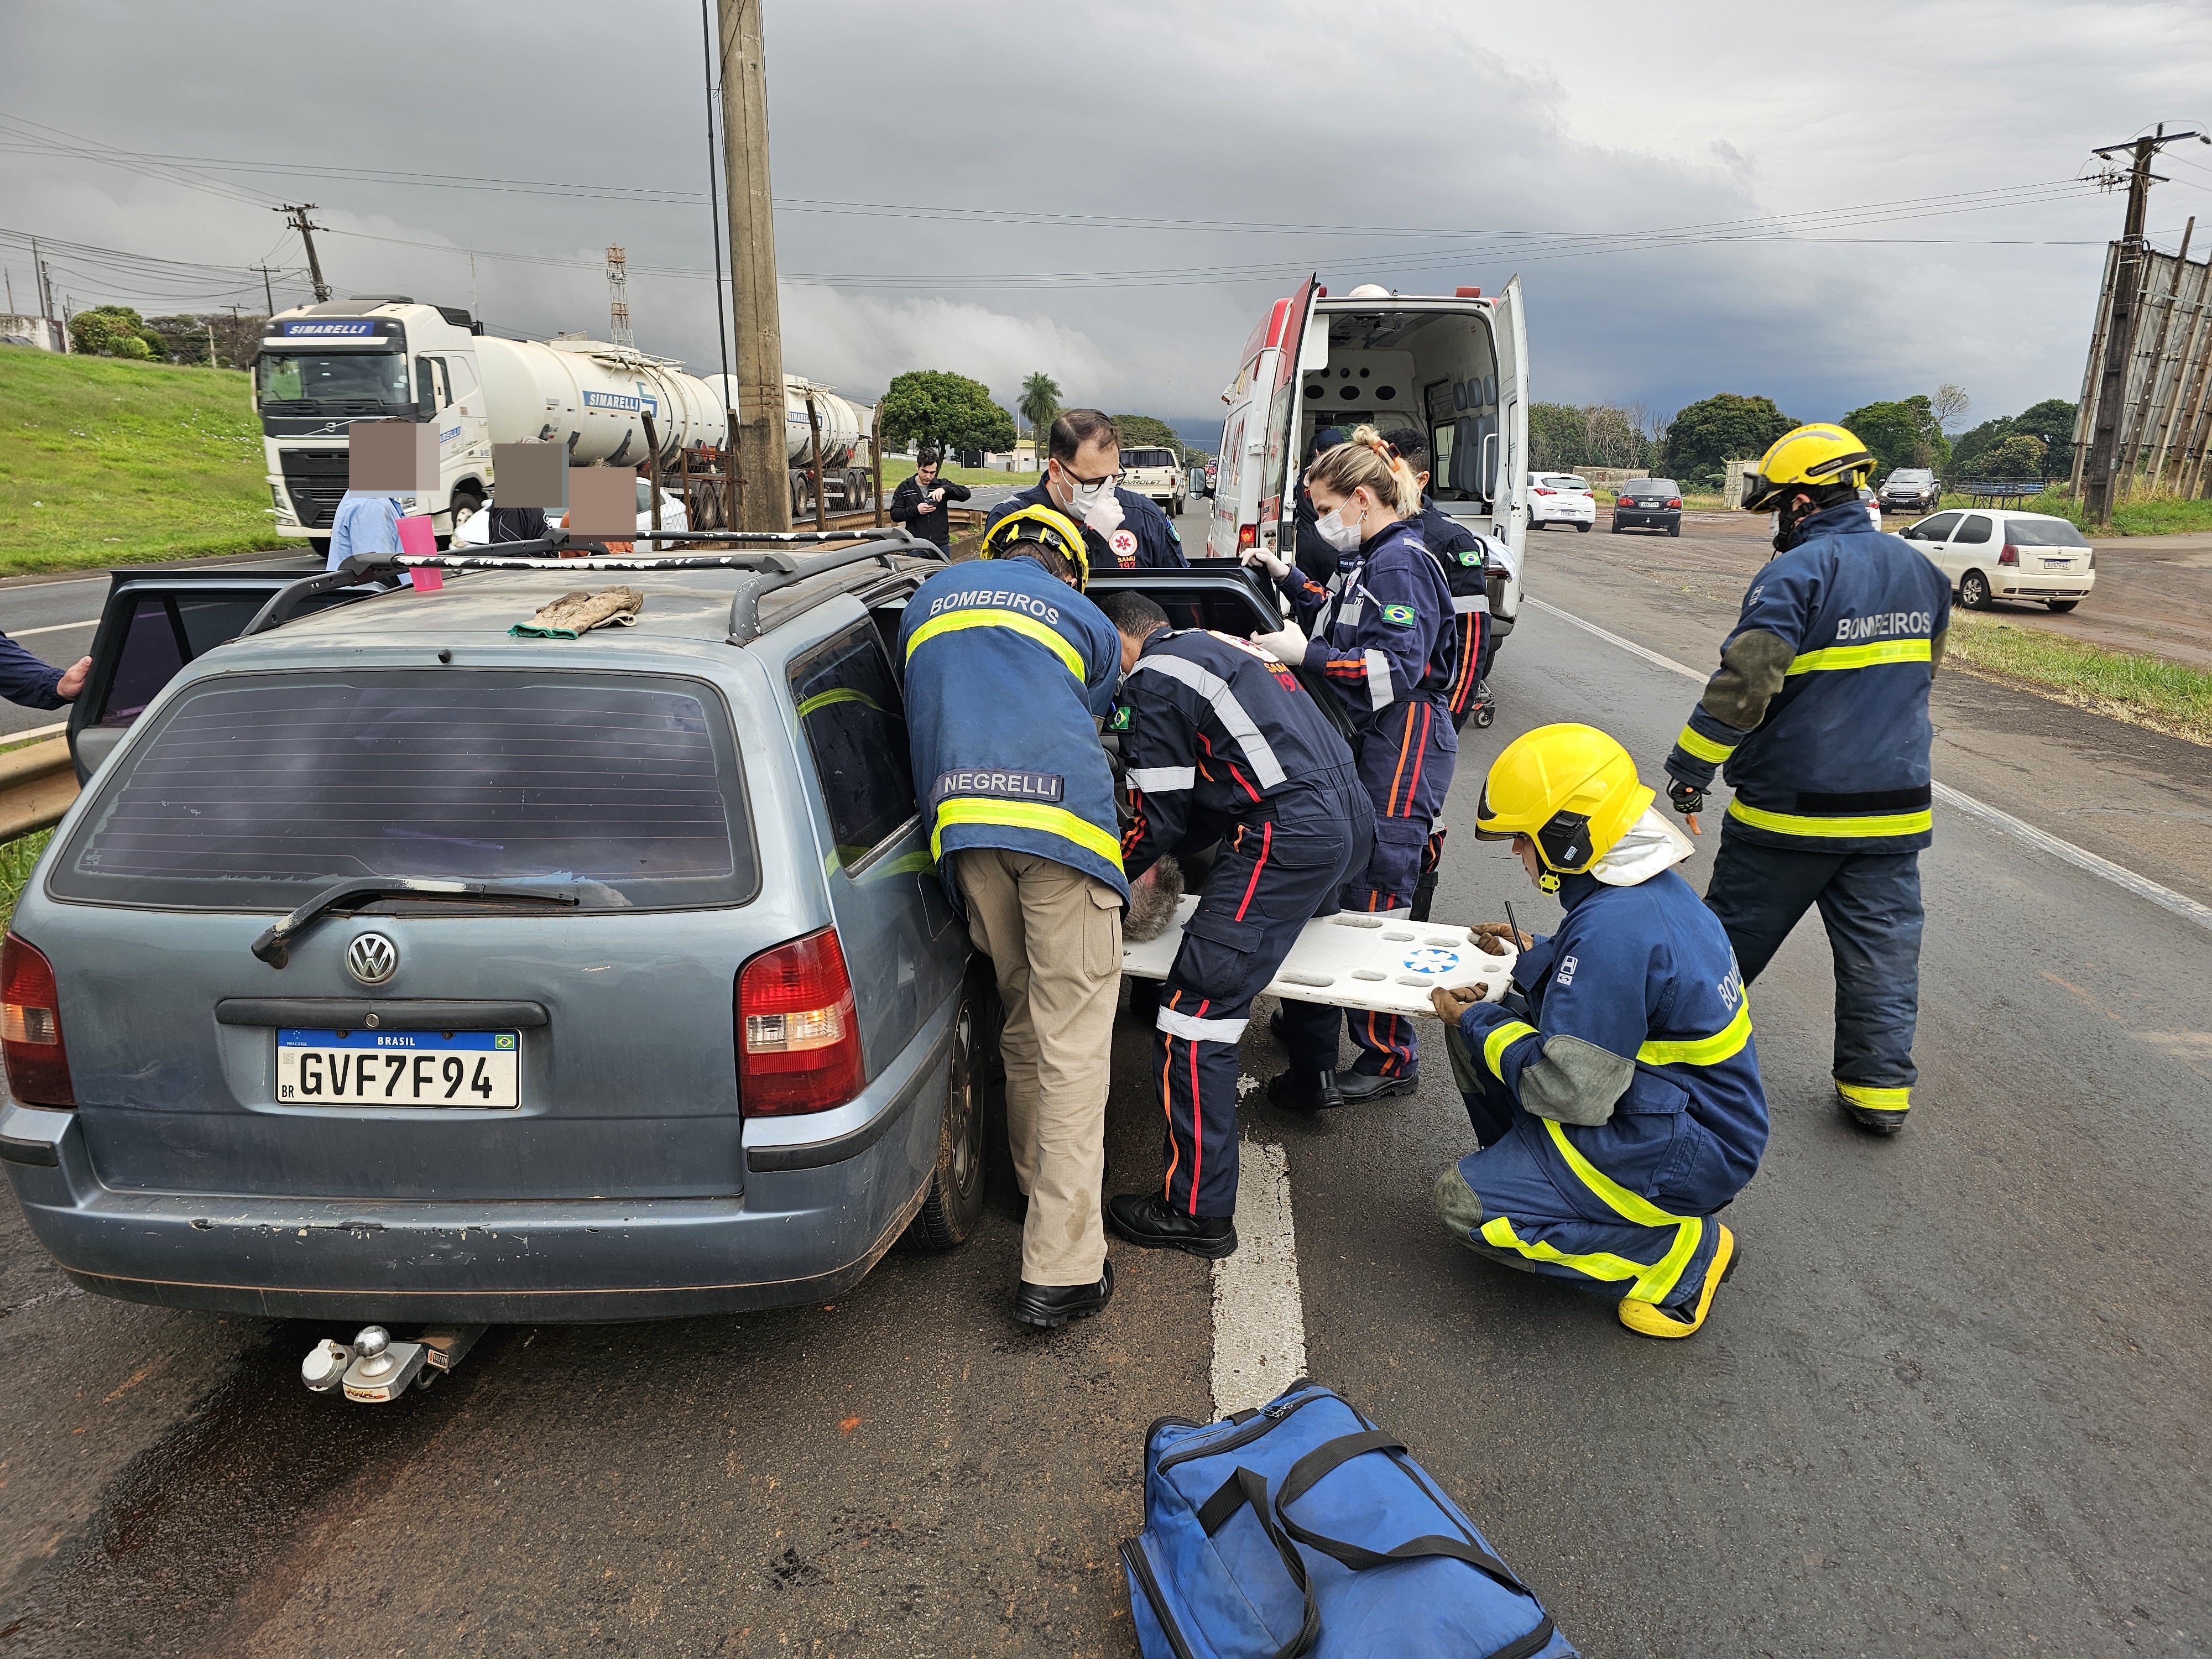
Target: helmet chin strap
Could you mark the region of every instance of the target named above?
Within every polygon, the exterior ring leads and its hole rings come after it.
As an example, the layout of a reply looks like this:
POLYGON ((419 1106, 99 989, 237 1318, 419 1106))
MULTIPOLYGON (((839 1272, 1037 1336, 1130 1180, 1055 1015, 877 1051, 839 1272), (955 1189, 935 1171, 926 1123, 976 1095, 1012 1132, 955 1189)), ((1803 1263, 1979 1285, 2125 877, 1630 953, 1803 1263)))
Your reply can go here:
POLYGON ((1561 884, 1560 876, 1547 868, 1539 878, 1536 884, 1540 890, 1547 894, 1556 894, 1559 890, 1561 884))

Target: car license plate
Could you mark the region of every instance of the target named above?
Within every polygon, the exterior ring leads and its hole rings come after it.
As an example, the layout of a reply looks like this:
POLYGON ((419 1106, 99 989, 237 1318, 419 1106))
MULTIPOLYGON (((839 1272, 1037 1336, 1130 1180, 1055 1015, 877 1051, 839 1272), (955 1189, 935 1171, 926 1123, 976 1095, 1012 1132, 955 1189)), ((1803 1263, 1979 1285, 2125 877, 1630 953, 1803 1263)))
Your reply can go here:
POLYGON ((2046 557, 2042 562, 2045 568, 2062 568, 2070 567, 2071 560, 2066 557, 2046 557))
POLYGON ((515 1031, 339 1030, 284 1028, 276 1033, 277 1098, 283 1104, 510 1108, 518 1106, 518 1035, 515 1031))

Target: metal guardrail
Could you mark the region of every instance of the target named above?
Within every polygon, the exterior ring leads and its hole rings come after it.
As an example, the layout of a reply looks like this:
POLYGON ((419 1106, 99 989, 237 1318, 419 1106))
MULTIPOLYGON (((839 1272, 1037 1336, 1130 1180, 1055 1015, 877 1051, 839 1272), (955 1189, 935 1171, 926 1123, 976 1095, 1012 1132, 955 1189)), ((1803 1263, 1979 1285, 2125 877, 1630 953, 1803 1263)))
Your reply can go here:
POLYGON ((11 840, 57 823, 80 791, 66 738, 59 736, 0 755, 0 841, 11 840))

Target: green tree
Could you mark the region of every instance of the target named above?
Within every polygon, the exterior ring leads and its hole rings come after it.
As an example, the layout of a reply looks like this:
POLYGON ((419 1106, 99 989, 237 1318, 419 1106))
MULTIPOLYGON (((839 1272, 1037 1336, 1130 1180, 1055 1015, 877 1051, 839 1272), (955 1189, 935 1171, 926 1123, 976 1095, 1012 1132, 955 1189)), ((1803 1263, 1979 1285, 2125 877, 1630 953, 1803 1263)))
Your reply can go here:
POLYGON ((906 372, 893 379, 878 407, 885 443, 899 448, 912 441, 942 450, 992 451, 1011 449, 1015 439, 1013 416, 993 400, 988 388, 978 381, 949 372, 931 370, 906 372))
POLYGON ((1959 477, 1976 476, 1986 457, 2017 431, 2017 418, 2007 416, 1983 422, 1962 435, 1954 446, 1949 471, 1959 477))
POLYGON ((1999 445, 1985 457, 1978 471, 1985 477, 2000 479, 2031 479, 2042 477, 2048 448, 2041 439, 2027 433, 2016 433, 1999 445))
POLYGON ((1158 447, 1169 448, 1181 461, 1184 447, 1179 436, 1165 422, 1152 416, 1132 414, 1117 414, 1111 416, 1125 447, 1158 447))
POLYGON ((1930 468, 1944 467, 1951 459, 1952 448, 1942 430, 1930 398, 1923 393, 1902 400, 1873 403, 1844 414, 1839 423, 1856 435, 1875 457, 1881 474, 1899 466, 1930 468))
POLYGON ((2014 419, 2014 430, 2039 438, 2051 453, 2066 450, 2070 453, 2078 412, 2076 404, 2058 398, 2036 403, 2014 419))
POLYGON ((76 351, 89 355, 143 359, 167 356, 166 343, 150 329, 135 308, 119 306, 102 306, 76 313, 69 324, 72 343, 76 351))
POLYGON ((1700 478, 1723 470, 1726 460, 1754 459, 1798 423, 1783 413, 1770 398, 1723 392, 1688 405, 1678 411, 1666 428, 1662 462, 1672 477, 1700 478))
POLYGON ((1036 448, 1042 458, 1047 445, 1048 428, 1060 413, 1061 391, 1055 380, 1041 370, 1029 374, 1023 382, 1018 408, 1020 414, 1030 423, 1036 448))
POLYGON ((188 364, 207 364, 210 355, 210 336, 207 325, 202 318, 182 314, 152 318, 146 322, 146 330, 162 341, 162 355, 170 362, 188 364))
POLYGON ((1528 414, 1530 468, 1538 471, 1565 470, 1581 465, 1587 436, 1584 413, 1575 406, 1557 404, 1531 403, 1528 414))

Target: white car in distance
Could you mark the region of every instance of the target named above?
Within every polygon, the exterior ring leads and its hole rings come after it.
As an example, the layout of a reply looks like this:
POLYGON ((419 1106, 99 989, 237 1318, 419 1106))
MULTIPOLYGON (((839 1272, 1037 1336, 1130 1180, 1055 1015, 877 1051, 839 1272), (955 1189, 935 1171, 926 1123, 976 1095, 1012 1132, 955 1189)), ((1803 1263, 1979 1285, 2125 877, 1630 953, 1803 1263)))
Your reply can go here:
POLYGON ((2058 614, 2071 611, 2095 586, 2094 551, 2080 527, 2056 515, 1993 510, 1945 510, 1906 526, 1897 533, 1924 554, 1949 580, 1964 609, 1989 610, 1997 598, 2039 601, 2058 614))
POLYGON ((1589 482, 1577 475, 1553 472, 1532 472, 1528 476, 1528 522, 1532 530, 1556 523, 1571 525, 1577 532, 1587 532, 1594 526, 1596 511, 1595 499, 1589 482))

